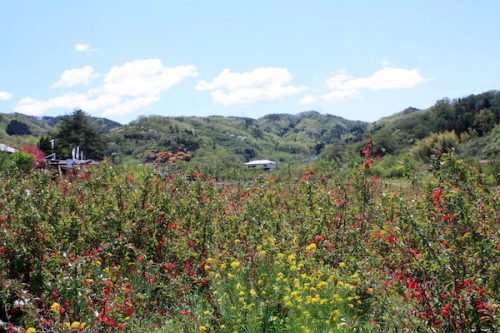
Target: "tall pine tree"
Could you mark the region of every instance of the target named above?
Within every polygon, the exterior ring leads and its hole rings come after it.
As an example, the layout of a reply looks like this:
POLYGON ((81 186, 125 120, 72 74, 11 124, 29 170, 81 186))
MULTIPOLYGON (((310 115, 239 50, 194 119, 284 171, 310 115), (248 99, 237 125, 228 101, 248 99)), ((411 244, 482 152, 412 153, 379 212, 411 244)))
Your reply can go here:
POLYGON ((76 109, 73 113, 69 115, 63 116, 57 125, 58 130, 55 136, 57 154, 62 158, 67 158, 71 157, 71 152, 73 148, 80 146, 80 151, 84 152, 85 158, 96 159, 103 159, 106 150, 107 142, 103 131, 93 118, 80 109, 76 109))

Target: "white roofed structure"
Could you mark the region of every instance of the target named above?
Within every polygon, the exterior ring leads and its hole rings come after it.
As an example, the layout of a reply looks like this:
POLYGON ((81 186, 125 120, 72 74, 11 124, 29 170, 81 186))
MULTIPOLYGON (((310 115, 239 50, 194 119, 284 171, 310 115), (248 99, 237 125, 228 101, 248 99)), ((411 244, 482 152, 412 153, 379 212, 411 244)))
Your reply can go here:
POLYGON ((268 160, 255 160, 245 163, 245 166, 247 166, 247 168, 256 168, 269 169, 273 169, 276 167, 276 163, 274 161, 268 160))
POLYGON ((14 148, 1 143, 0 144, 0 152, 14 153, 18 151, 18 150, 14 148))

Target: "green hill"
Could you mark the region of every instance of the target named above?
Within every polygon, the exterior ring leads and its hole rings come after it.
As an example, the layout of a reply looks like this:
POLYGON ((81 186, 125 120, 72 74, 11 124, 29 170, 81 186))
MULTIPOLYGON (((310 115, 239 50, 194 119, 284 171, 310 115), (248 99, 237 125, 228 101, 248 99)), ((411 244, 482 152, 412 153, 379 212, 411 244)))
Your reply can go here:
POLYGON ((500 91, 489 91, 484 93, 451 100, 445 99, 438 101, 432 106, 423 110, 410 108, 372 123, 368 126, 364 135, 365 140, 372 139, 379 153, 397 154, 409 148, 419 140, 423 139, 433 133, 438 133, 448 131, 454 131, 457 136, 470 140, 468 146, 477 146, 476 149, 466 149, 468 155, 483 157, 493 155, 495 151, 485 147, 498 136, 498 131, 493 130, 500 120, 500 91))
MULTIPOLYGON (((38 142, 41 136, 50 135, 50 132, 56 130, 57 124, 61 118, 61 116, 55 117, 47 117, 49 116, 40 117, 30 116, 17 113, 0 113, 0 142, 11 146, 32 145, 36 145, 38 142), (22 128, 26 128, 28 130, 22 134, 12 134, 12 131, 9 131, 9 126, 12 130, 12 124, 14 123, 22 128)), ((105 118, 93 118, 96 124, 106 132, 108 132, 112 129, 121 126, 119 123, 105 118)))
POLYGON ((140 160, 144 159, 149 150, 186 150, 192 152, 194 159, 200 162, 213 163, 236 164, 256 158, 270 158, 281 162, 302 160, 319 154, 327 144, 342 141, 352 142, 360 140, 367 123, 356 121, 351 121, 331 115, 322 115, 317 112, 311 111, 296 115, 284 114, 272 114, 259 119, 215 116, 203 117, 163 117, 159 116, 141 117, 137 120, 127 125, 115 129, 110 132, 111 145, 110 153, 122 156, 127 159, 140 160))
MULTIPOLYGON (((258 119, 239 117, 210 116, 206 117, 187 117, 143 116, 125 126, 104 118, 93 118, 94 123, 105 132, 108 140, 107 155, 117 162, 143 163, 154 153, 169 151, 188 151, 193 160, 199 163, 214 166, 240 165, 251 159, 271 159, 281 162, 299 162, 320 158, 331 160, 344 161, 355 154, 362 141, 373 140, 377 155, 408 153, 414 146, 422 143, 434 133, 448 132, 460 142, 459 149, 463 155, 481 159, 494 157, 499 153, 498 146, 500 139, 500 91, 490 91, 452 100, 443 99, 426 109, 407 108, 403 111, 371 123, 347 120, 337 116, 310 111, 297 114, 270 114, 258 119)), ((11 145, 36 144, 40 137, 55 133, 61 117, 35 117, 18 114, 0 114, 0 142, 11 145)))

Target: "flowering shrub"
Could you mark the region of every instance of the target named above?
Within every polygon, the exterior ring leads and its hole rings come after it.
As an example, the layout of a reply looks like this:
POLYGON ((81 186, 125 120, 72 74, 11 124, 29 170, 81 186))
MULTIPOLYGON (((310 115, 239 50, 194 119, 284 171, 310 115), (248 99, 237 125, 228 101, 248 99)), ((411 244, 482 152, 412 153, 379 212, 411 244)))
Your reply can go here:
POLYGON ((20 150, 30 154, 33 156, 37 165, 38 166, 43 165, 45 161, 44 156, 46 155, 40 149, 34 146, 29 146, 25 145, 21 147, 20 150))
MULTIPOLYGON (((271 174, 246 184, 222 184, 201 173, 181 174, 159 177, 153 168, 145 168, 138 175, 120 171, 106 164, 55 182, 49 172, 13 175, 0 178, 0 330, 23 332, 112 332, 130 331, 241 332, 356 332, 485 332, 498 330, 498 281, 500 242, 498 238, 498 204, 495 190, 484 185, 482 175, 451 155, 444 154, 434 174, 415 181, 413 187, 399 192, 369 174, 375 159, 351 169, 330 174, 312 169, 296 179, 286 175, 271 174)), ((364 158, 373 158, 366 149, 364 158)))

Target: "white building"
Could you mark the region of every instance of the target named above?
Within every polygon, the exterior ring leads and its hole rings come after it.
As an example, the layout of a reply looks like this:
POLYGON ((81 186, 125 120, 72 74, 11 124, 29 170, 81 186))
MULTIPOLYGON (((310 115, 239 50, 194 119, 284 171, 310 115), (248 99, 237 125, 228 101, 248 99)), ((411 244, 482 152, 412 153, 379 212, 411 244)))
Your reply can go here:
POLYGON ((266 170, 270 169, 274 169, 276 167, 276 163, 274 161, 268 160, 253 160, 255 161, 251 161, 244 164, 248 168, 261 168, 266 170))
POLYGON ((1 143, 0 144, 0 152, 14 153, 18 151, 18 150, 14 148, 1 143))

